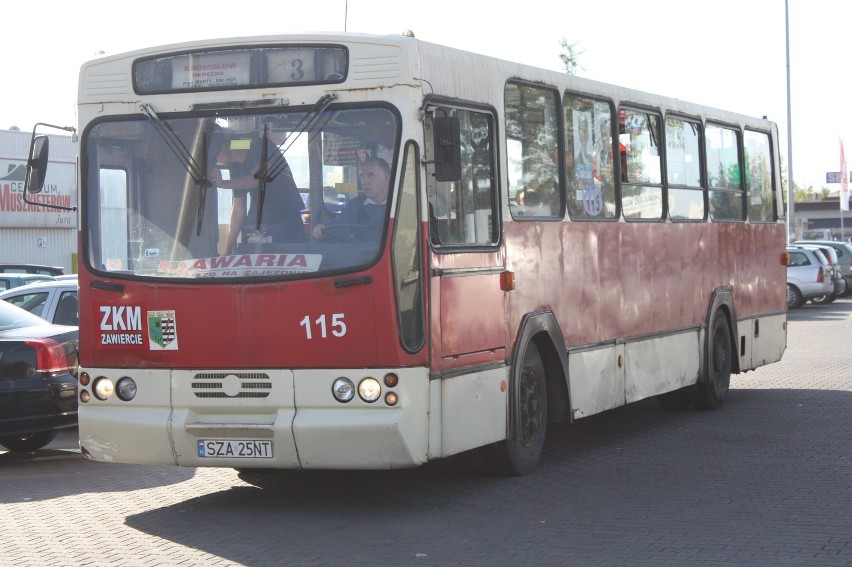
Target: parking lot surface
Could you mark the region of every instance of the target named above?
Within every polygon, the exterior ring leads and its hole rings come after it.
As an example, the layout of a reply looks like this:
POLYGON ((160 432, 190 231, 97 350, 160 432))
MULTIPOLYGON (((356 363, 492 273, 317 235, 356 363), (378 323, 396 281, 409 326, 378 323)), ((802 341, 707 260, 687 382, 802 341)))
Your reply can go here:
POLYGON ((267 566, 447 565, 764 566, 769 565, 852 566, 852 300, 845 299, 823 306, 808 305, 789 314, 788 350, 780 363, 733 378, 728 401, 719 412, 665 412, 652 399, 550 430, 541 464, 529 475, 511 479, 482 476, 469 454, 404 471, 292 473, 260 488, 242 481, 233 470, 114 465, 84 461, 78 452, 74 429, 61 434, 48 448, 26 456, 0 452, 0 565, 140 565, 259 565, 267 566))

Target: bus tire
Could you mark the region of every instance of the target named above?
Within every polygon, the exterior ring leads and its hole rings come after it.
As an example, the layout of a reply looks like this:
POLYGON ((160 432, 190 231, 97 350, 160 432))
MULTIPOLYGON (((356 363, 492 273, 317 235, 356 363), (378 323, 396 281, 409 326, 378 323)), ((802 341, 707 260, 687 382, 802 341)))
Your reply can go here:
POLYGON ((714 410, 719 408, 723 405, 729 389, 733 362, 733 351, 731 339, 731 333, 727 318, 722 310, 716 310, 710 329, 706 355, 706 376, 695 385, 694 405, 697 409, 706 410, 714 410))
POLYGON ((519 430, 510 438, 483 448, 483 459, 488 472, 505 476, 519 476, 527 473, 534 469, 538 462, 543 448, 547 425, 547 388, 545 372, 541 357, 534 343, 530 342, 526 348, 518 379, 517 392, 517 399, 513 405, 512 412, 516 414, 519 430))

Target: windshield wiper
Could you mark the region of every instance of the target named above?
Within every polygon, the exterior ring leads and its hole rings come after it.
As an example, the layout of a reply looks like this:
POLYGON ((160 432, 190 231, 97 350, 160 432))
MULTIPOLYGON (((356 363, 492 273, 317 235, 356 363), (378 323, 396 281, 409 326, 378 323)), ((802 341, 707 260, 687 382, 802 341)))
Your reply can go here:
POLYGON ((154 126, 155 131, 159 134, 167 146, 173 153, 195 183, 200 189, 198 204, 196 235, 200 235, 203 219, 206 200, 206 189, 213 185, 207 176, 207 136, 202 133, 202 153, 201 164, 196 160, 190 151, 168 123, 162 120, 148 103, 141 103, 140 109, 154 126))
POLYGON ((261 146, 261 153, 260 162, 258 170, 255 174, 255 177, 258 181, 258 205, 256 223, 256 229, 260 230, 267 183, 269 179, 268 176, 268 126, 264 124, 264 131, 261 146))
POLYGON ((274 180, 280 173, 286 169, 287 163, 284 155, 289 149, 298 137, 315 126, 318 122, 323 111, 330 105, 337 95, 332 93, 327 93, 320 98, 313 107, 299 122, 296 126, 277 147, 277 152, 273 162, 269 167, 269 171, 267 175, 269 181, 274 180))
POLYGON ((193 177, 200 189, 199 197, 198 201, 197 218, 196 236, 200 236, 204 215, 207 192, 207 190, 212 184, 206 175, 207 167, 207 153, 208 151, 206 134, 202 134, 201 146, 202 145, 201 171, 205 172, 200 183, 193 177))
MULTIPOLYGON (((161 119, 154 111, 150 104, 144 103, 139 105, 142 111, 154 126, 157 132, 187 172, 192 178, 196 185, 207 188, 212 185, 207 176, 206 165, 198 163, 189 150, 178 136, 172 129, 170 125, 161 119)), ((204 160, 206 163, 206 154, 204 160)))
POLYGON ((284 154, 300 135, 314 127, 318 122, 323 112, 338 95, 327 93, 320 98, 309 112, 305 114, 296 126, 285 138, 280 145, 276 145, 276 153, 270 165, 268 151, 269 144, 267 127, 265 124, 261 151, 260 166, 254 177, 258 180, 258 205, 256 223, 256 229, 260 230, 267 184, 275 180, 278 175, 289 168, 284 154))

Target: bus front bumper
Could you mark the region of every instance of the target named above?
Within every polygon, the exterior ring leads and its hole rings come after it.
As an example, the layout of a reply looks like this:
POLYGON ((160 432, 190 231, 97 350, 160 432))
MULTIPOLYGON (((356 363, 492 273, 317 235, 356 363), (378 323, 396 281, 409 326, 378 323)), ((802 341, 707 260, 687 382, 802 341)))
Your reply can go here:
POLYGON ((92 395, 89 402, 80 404, 79 423, 81 449, 88 458, 107 462, 212 467, 302 469, 378 469, 414 467, 427 461, 429 378, 426 368, 407 369, 281 370, 165 370, 85 369, 92 377, 129 376, 136 382, 136 397, 126 402, 113 395, 104 400, 92 395), (365 402, 357 394, 345 404, 332 396, 332 382, 345 375, 356 385, 365 378, 374 377, 381 385, 381 394, 375 402, 365 402), (387 386, 384 377, 390 373, 399 377, 397 385, 387 386), (395 394, 396 404, 388 404, 387 393, 395 394))

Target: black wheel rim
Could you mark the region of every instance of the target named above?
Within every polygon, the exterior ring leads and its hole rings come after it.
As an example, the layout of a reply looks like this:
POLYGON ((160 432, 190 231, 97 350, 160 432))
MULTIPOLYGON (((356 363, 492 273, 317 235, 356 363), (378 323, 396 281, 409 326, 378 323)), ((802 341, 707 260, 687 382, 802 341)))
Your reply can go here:
POLYGON ((541 420, 541 393, 539 389, 539 381, 535 369, 530 365, 525 365, 523 370, 522 379, 520 385, 520 422, 522 433, 522 442, 525 447, 530 447, 534 443, 539 431, 541 420))
POLYGON ((730 371, 730 347, 723 325, 719 325, 716 329, 713 338, 713 383, 718 393, 723 393, 727 390, 730 371))

